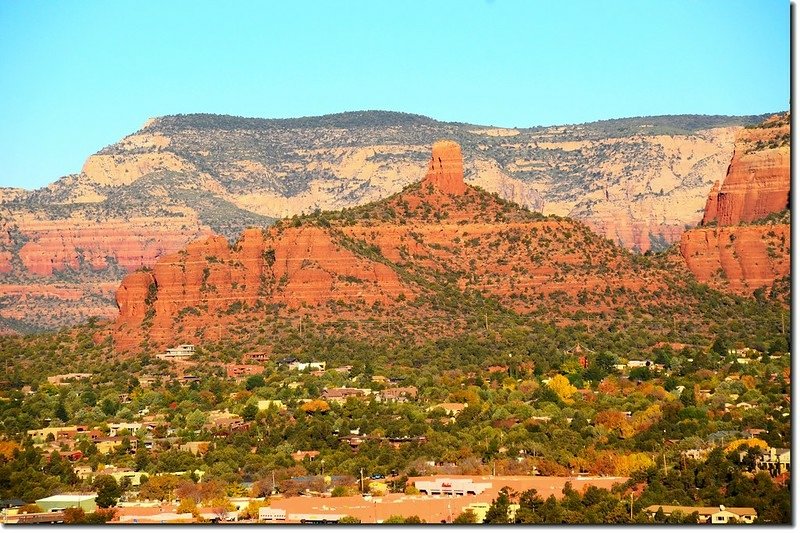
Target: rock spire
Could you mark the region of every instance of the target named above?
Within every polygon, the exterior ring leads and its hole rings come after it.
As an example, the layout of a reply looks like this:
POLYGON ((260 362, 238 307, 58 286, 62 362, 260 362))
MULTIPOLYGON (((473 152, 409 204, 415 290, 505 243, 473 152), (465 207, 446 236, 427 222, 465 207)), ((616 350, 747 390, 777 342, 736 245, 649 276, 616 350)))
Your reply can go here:
POLYGON ((454 141, 442 140, 434 143, 426 177, 422 183, 423 187, 429 184, 443 193, 458 195, 464 194, 466 190, 463 173, 463 163, 460 145, 454 141))

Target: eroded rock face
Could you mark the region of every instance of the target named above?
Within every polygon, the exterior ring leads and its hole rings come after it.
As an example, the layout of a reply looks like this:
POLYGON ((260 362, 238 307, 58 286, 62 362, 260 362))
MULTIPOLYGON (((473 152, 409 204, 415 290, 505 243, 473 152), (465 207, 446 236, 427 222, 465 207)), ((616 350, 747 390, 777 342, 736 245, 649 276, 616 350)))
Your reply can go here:
POLYGON ((138 272, 126 278, 116 296, 120 311, 114 334, 120 348, 136 346, 144 334, 157 344, 218 337, 245 321, 259 320, 265 309, 278 309, 290 317, 310 316, 319 321, 332 320, 371 321, 384 312, 414 321, 431 320, 434 313, 446 325, 462 319, 443 307, 436 309, 442 290, 486 293, 519 313, 531 313, 546 301, 563 301, 562 312, 605 311, 629 303, 628 298, 667 290, 671 272, 644 270, 612 243, 593 234, 589 228, 572 220, 546 217, 526 211, 474 187, 462 184, 458 145, 437 143, 432 166, 423 180, 391 198, 347 212, 321 214, 291 221, 285 220, 268 229, 249 229, 231 247, 224 238, 215 236, 189 244, 183 251, 163 257, 153 267, 152 277, 138 272))
POLYGON ((754 289, 771 286, 778 279, 788 275, 790 271, 790 227, 787 214, 782 220, 745 225, 783 211, 789 207, 790 182, 789 115, 776 115, 757 127, 742 130, 737 139, 736 149, 723 184, 716 182, 709 195, 702 223, 706 226, 715 223, 717 227, 692 229, 682 235, 680 245, 680 252, 688 267, 699 280, 721 289, 745 295, 752 294, 754 289))
POLYGON ((741 222, 751 222, 788 208, 790 192, 790 147, 788 143, 789 129, 788 115, 783 121, 780 117, 774 117, 766 122, 760 128, 743 129, 737 138, 735 151, 729 168, 721 187, 712 189, 703 219, 703 226, 715 221, 721 226, 735 225, 741 222))
POLYGON ((180 252, 163 257, 154 265, 152 273, 137 272, 126 276, 115 297, 120 311, 118 324, 139 323, 152 313, 152 336, 157 339, 172 338, 174 321, 185 318, 184 323, 197 327, 212 327, 220 323, 213 317, 247 311, 257 304, 282 304, 292 311, 302 306, 315 306, 331 300, 362 300, 365 305, 386 304, 396 299, 401 292, 412 294, 414 290, 403 286, 395 271, 385 265, 362 258, 342 246, 330 232, 322 228, 305 226, 296 228, 247 229, 234 246, 230 246, 224 237, 216 236, 192 243, 180 252))
MULTIPOLYGON (((66 228, 63 221, 30 221, 25 228, 33 237, 20 248, 17 254, 22 264, 29 273, 45 277, 68 270, 77 271, 84 268, 100 272, 114 266, 128 272, 143 266, 152 265, 159 257, 181 247, 185 239, 181 232, 186 230, 186 220, 163 220, 164 224, 159 224, 152 220, 142 219, 125 221, 119 220, 99 224, 88 220, 73 220, 66 228)), ((210 231, 196 226, 192 229, 197 236, 210 231)))
POLYGON ((155 293, 157 289, 156 283, 154 277, 150 271, 137 271, 126 276, 116 293, 116 299, 119 309, 119 320, 126 320, 132 319, 137 320, 143 319, 151 299, 155 297, 155 293))
POLYGON ((733 226, 717 228, 700 228, 686 232, 681 239, 680 250, 689 268, 698 280, 739 294, 748 295, 758 288, 771 286, 776 279, 786 276, 790 273, 790 226, 786 224, 752 226, 733 226))
POLYGON ((466 184, 464 183, 463 162, 460 145, 453 141, 443 140, 436 142, 433 146, 432 155, 429 162, 427 175, 423 181, 423 186, 431 185, 437 190, 446 194, 462 195, 466 190, 466 184))
POLYGON ((577 219, 621 245, 642 252, 679 241, 681 229, 699 222, 712 178, 724 173, 731 157, 736 126, 711 124, 687 135, 641 135, 652 125, 642 124, 624 134, 605 125, 558 126, 529 130, 488 129, 386 113, 368 113, 279 121, 205 115, 152 118, 139 131, 89 157, 80 174, 64 177, 37 191, 0 188, 0 289, 4 286, 46 287, 66 283, 73 289, 82 288, 91 306, 76 314, 80 302, 57 298, 41 299, 42 309, 18 305, 22 300, 8 298, 0 303, 0 316, 52 328, 75 324, 74 316, 115 314, 114 298, 94 293, 99 282, 117 285, 125 272, 146 266, 204 236, 219 232, 232 241, 247 227, 266 227, 276 218, 361 205, 388 197, 418 181, 427 161, 431 186, 445 196, 465 194, 464 180, 536 211, 577 219), (470 138, 462 149, 451 143, 438 144, 431 155, 431 145, 440 138, 470 138), (64 316, 64 320, 43 322, 47 316, 64 316))

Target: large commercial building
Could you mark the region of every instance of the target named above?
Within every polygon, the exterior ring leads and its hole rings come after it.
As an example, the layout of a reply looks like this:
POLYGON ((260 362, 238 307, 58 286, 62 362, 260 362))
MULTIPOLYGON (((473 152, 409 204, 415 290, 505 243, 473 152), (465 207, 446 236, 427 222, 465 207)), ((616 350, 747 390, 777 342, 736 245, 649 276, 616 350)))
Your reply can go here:
POLYGON ((62 510, 69 508, 80 508, 87 512, 93 512, 97 509, 96 501, 97 493, 84 493, 80 494, 60 494, 36 500, 36 504, 45 512, 50 512, 62 510))
POLYGON ((421 493, 429 495, 450 495, 454 496, 473 495, 477 495, 492 487, 492 483, 475 483, 472 479, 454 478, 438 478, 432 481, 415 481, 415 486, 421 493))

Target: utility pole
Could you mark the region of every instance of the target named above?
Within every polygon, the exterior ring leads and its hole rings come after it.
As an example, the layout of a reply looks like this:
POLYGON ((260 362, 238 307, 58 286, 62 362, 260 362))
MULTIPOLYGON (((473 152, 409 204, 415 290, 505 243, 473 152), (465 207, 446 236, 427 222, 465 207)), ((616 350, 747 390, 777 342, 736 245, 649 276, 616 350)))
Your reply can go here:
POLYGON ((363 467, 361 467, 360 470, 360 481, 361 491, 362 495, 364 493, 363 476, 363 467))
POLYGON ((488 333, 489 328, 488 321, 488 313, 486 313, 484 314, 485 320, 485 328, 488 333))
POLYGON ((631 523, 633 520, 633 492, 631 492, 630 497, 631 497, 630 510, 630 515, 631 523))

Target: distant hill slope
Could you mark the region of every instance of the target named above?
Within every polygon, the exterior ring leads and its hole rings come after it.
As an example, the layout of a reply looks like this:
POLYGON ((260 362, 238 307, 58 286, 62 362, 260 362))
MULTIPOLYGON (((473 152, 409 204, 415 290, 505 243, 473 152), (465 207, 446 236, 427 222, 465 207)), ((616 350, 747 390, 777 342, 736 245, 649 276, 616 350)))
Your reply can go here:
POLYGON ((34 191, 0 189, 0 318, 17 329, 51 327, 75 323, 94 315, 113 317, 112 291, 125 272, 150 264, 197 238, 215 233, 233 239, 250 226, 268 226, 276 219, 319 210, 334 210, 383 199, 418 180, 432 143, 442 137, 455 139, 464 148, 466 181, 538 212, 578 218, 602 235, 631 248, 643 251, 678 241, 685 227, 698 223, 709 187, 724 174, 732 153, 734 133, 744 125, 756 123, 761 117, 674 116, 621 119, 579 125, 514 129, 441 122, 417 115, 377 111, 366 111, 307 118, 272 120, 212 115, 181 115, 150 119, 142 129, 88 158, 81 172, 34 191))

